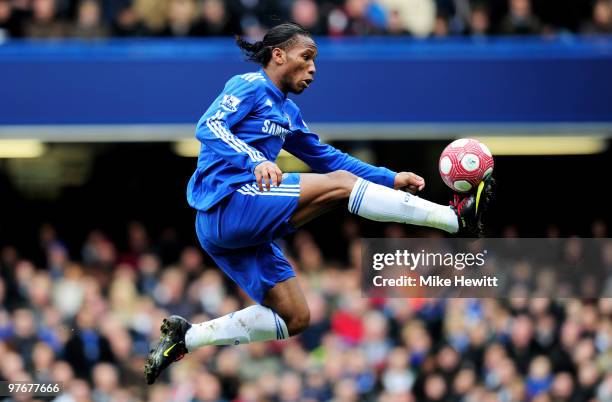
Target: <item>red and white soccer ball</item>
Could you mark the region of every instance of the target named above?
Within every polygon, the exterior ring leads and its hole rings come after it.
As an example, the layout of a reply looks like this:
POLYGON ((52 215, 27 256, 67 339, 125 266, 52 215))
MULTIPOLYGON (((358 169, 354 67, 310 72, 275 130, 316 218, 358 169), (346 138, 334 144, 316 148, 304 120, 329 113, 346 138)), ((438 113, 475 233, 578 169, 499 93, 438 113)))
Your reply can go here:
POLYGON ((439 170, 443 180, 453 191, 462 192, 468 192, 472 189, 478 186, 481 181, 487 178, 492 174, 494 166, 493 157, 488 147, 484 144, 474 139, 459 139, 454 141, 445 148, 440 157, 439 164, 439 170))

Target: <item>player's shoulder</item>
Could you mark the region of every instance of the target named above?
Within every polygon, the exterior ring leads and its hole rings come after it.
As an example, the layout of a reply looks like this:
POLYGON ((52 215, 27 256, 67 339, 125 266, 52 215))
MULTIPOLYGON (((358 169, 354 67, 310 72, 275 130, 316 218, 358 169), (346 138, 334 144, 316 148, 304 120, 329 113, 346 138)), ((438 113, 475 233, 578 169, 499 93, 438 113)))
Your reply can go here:
POLYGON ((256 85, 261 82, 265 82, 266 81, 264 76, 262 72, 260 71, 254 71, 256 72, 251 72, 235 76, 242 80, 256 85))
POLYGON ((228 80, 226 84, 226 88, 240 88, 244 90, 256 91, 263 87, 265 82, 265 78, 260 71, 259 71, 235 75, 228 80))

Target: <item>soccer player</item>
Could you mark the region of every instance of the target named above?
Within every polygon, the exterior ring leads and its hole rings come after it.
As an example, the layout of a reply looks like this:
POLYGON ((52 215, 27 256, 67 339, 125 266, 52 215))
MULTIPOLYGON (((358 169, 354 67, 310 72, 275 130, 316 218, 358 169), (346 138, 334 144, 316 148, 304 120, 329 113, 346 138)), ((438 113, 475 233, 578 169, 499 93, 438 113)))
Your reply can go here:
POLYGON ((251 60, 262 66, 261 70, 232 77, 197 124, 196 136, 202 143, 196 170, 189 183, 187 193, 189 204, 197 210, 196 229, 200 243, 220 268, 258 304, 203 323, 192 324, 180 316, 172 316, 162 321, 160 342, 150 353, 145 366, 145 376, 148 383, 153 383, 163 369, 189 352, 207 345, 234 345, 287 338, 303 331, 309 325, 309 310, 292 268, 274 240, 335 207, 344 206, 352 213, 372 220, 425 226, 463 235, 478 235, 482 228, 482 216, 488 203, 492 182, 482 183, 476 192, 455 198, 450 206, 439 205, 413 195, 424 188, 424 179, 413 173, 392 171, 386 168, 372 166, 321 142, 305 123, 297 105, 287 97, 288 93, 300 94, 312 84, 315 74, 316 43, 300 25, 286 23, 272 28, 261 41, 251 44, 238 37, 237 44, 251 60), (282 147, 319 173, 300 174, 283 172, 274 162, 282 147))

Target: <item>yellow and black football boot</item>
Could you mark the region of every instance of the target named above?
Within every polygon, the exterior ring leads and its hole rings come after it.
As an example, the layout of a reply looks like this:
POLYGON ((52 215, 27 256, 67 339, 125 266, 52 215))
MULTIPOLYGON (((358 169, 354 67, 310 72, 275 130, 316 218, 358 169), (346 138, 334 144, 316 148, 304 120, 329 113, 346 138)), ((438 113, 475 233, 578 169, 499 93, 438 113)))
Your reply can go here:
POLYGON ((493 198, 496 184, 494 178, 490 177, 480 183, 476 189, 466 194, 455 194, 453 200, 449 203, 458 216, 459 228, 458 237, 483 237, 486 217, 493 198))
POLYGON ((189 322, 180 316, 174 315, 163 320, 161 327, 161 337, 159 342, 155 348, 151 350, 147 359, 144 370, 145 378, 148 384, 153 384, 162 371, 172 363, 182 359, 188 351, 185 342, 185 335, 187 331, 192 326, 189 322))

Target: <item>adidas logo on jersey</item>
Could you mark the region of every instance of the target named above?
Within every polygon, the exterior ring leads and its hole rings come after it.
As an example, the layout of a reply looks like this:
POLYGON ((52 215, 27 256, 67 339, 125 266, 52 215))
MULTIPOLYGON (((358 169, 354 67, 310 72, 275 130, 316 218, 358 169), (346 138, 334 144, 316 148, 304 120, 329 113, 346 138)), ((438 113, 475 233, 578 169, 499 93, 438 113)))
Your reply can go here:
POLYGON ((260 80, 265 81, 265 79, 261 73, 257 72, 255 73, 249 73, 241 75, 239 76, 243 79, 249 82, 254 82, 252 81, 260 80))

